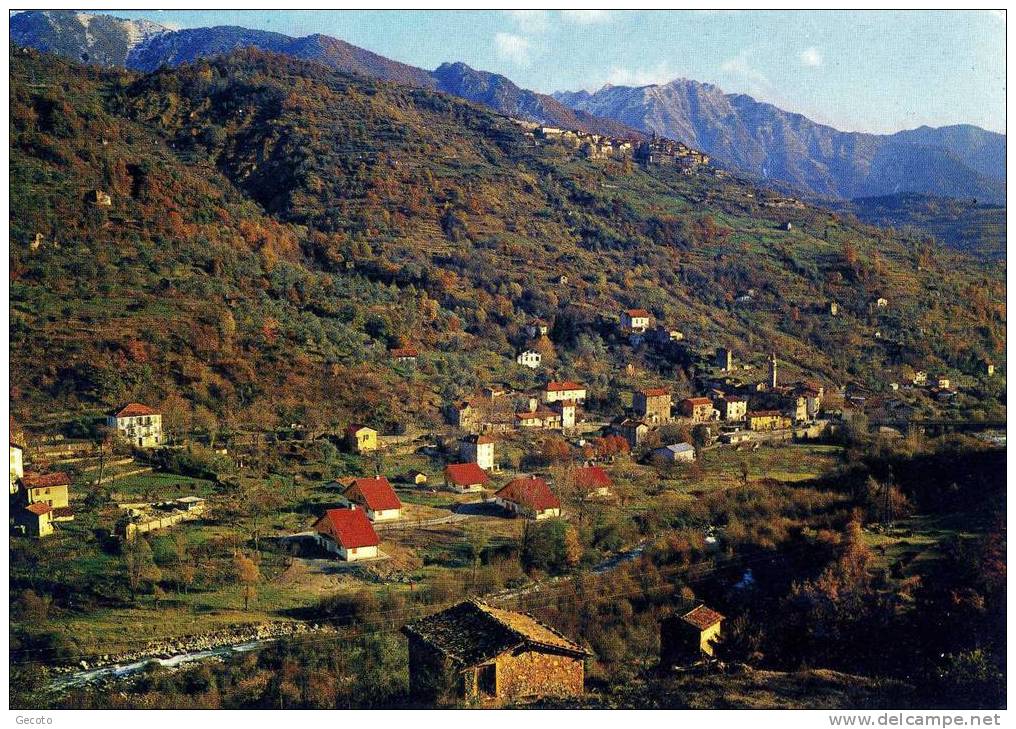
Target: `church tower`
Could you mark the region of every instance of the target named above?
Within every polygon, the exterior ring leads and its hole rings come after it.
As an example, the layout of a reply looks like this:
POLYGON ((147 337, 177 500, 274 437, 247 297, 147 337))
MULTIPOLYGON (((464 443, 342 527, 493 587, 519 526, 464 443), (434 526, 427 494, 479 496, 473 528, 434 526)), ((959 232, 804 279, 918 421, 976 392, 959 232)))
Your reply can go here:
POLYGON ((769 383, 770 389, 775 389, 777 386, 777 360, 774 353, 771 353, 769 360, 769 383))

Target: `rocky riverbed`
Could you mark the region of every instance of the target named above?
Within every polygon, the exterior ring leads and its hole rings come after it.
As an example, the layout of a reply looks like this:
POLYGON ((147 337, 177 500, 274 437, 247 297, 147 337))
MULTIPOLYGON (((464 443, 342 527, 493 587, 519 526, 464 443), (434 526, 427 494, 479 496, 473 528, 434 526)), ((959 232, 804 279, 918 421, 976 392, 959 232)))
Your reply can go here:
POLYGON ((77 664, 51 668, 54 675, 52 685, 54 689, 63 689, 104 680, 124 678, 140 671, 153 662, 172 668, 188 663, 210 659, 220 659, 232 654, 254 650, 282 638, 316 632, 335 632, 331 626, 294 622, 275 622, 235 625, 216 631, 149 642, 137 650, 113 655, 98 655, 82 660, 77 664))

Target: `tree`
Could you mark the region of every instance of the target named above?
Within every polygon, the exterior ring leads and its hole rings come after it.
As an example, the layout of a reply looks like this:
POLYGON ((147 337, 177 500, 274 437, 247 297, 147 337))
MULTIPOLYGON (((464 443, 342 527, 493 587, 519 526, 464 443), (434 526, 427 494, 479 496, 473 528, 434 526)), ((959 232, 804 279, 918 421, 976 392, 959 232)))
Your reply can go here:
POLYGON ((244 606, 243 608, 246 612, 249 608, 250 598, 256 594, 256 584, 260 579, 261 575, 258 567, 254 560, 241 552, 237 552, 234 558, 234 572, 237 583, 241 586, 244 599, 244 606))
POLYGON ((147 539, 139 535, 131 539, 125 539, 122 545, 122 558, 132 600, 136 599, 137 594, 142 586, 157 582, 161 579, 161 572, 154 561, 152 548, 147 539))
POLYGON ((711 433, 709 426, 702 424, 698 424, 693 427, 691 431, 692 442, 696 450, 696 456, 702 448, 708 445, 711 433))

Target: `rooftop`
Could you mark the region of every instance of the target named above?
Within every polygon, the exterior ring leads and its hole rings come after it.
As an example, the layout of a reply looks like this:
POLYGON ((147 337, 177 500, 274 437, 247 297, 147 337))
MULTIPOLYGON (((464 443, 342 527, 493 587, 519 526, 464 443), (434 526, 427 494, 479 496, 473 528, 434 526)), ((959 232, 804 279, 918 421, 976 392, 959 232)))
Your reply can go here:
POLYGON ((527 614, 498 609, 474 598, 404 626, 403 632, 421 640, 462 666, 469 666, 485 662, 507 651, 526 646, 581 658, 589 655, 586 650, 557 631, 527 614))
POLYGON ((554 494, 545 480, 535 477, 521 478, 512 481, 496 492, 495 496, 530 508, 536 511, 543 511, 547 509, 560 508, 561 504, 559 498, 554 494))
POLYGON ((61 486, 71 486, 71 479, 67 474, 62 472, 55 472, 46 474, 34 473, 25 473, 21 480, 23 485, 27 488, 31 489, 42 488, 49 488, 61 486))
POLYGON ((344 495, 352 501, 361 502, 373 511, 381 511, 395 509, 399 509, 403 506, 386 476, 380 476, 372 478, 357 478, 347 490, 344 495))
POLYGON ((453 483, 460 486, 466 486, 476 484, 484 484, 489 481, 489 477, 487 473, 475 463, 462 463, 458 464, 451 464, 445 467, 445 474, 448 480, 453 483))
POLYGON ((724 616, 704 605, 700 605, 681 616, 681 619, 700 630, 705 630, 723 620, 724 616))
POLYGON ((327 523, 339 544, 345 549, 379 545, 379 539, 364 511, 357 508, 347 508, 345 509, 330 509, 320 518, 315 526, 327 523))
POLYGON ((146 405, 139 403, 129 403, 115 413, 115 417, 119 418, 143 416, 158 415, 157 411, 146 405))

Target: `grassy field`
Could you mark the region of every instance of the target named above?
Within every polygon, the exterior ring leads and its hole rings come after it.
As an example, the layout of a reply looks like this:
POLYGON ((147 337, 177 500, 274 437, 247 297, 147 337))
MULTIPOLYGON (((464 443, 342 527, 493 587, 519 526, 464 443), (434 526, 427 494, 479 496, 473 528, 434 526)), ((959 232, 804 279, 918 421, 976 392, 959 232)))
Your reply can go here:
POLYGON ((170 500, 185 496, 198 496, 206 498, 214 493, 214 484, 210 481, 181 475, 164 473, 150 473, 119 479, 112 484, 114 499, 122 501, 133 500, 156 501, 170 500))
POLYGON ((866 530, 864 534, 865 543, 873 549, 876 557, 876 565, 887 570, 898 579, 904 579, 912 575, 926 572, 929 565, 942 557, 942 547, 946 542, 957 539, 972 539, 982 534, 976 516, 965 512, 937 516, 919 515, 897 521, 892 528, 884 531, 866 530))
MULTIPOLYGON (((242 593, 233 576, 232 553, 250 543, 252 524, 245 516, 222 517, 217 508, 230 496, 217 491, 211 482, 172 474, 157 473, 129 478, 117 483, 118 497, 155 501, 193 494, 210 498, 208 517, 156 532, 149 537, 163 589, 154 594, 149 591, 128 600, 124 559, 106 537, 119 515, 117 508, 81 509, 75 522, 59 526, 57 535, 38 544, 38 565, 57 565, 47 577, 83 594, 105 595, 114 584, 125 604, 113 605, 105 597, 83 603, 80 609, 53 611, 45 628, 72 638, 82 653, 117 653, 141 642, 208 631, 230 624, 290 619, 325 596, 362 590, 383 591, 392 587, 366 578, 360 570, 321 559, 295 558, 276 550, 262 551, 261 578, 249 610, 244 611, 242 593), (175 555, 181 550, 198 571, 194 584, 185 590, 175 582, 180 567, 175 555)), ((623 508, 615 505, 585 506, 583 517, 618 509, 631 513, 692 501, 710 490, 740 487, 742 462, 747 464, 750 479, 804 480, 824 473, 840 462, 838 447, 794 445, 739 452, 726 448, 704 451, 699 467, 658 474, 654 467, 633 464, 624 459, 609 469, 619 488, 631 495, 623 508)), ((517 548, 526 522, 489 514, 451 523, 381 531, 381 551, 389 557, 378 568, 400 574, 416 584, 457 583, 478 579, 472 554, 478 549, 517 548)), ((283 503, 258 525, 262 537, 281 536, 307 530, 324 510, 340 503, 341 491, 308 474, 343 470, 302 458, 289 473, 268 478, 283 503)), ((440 464, 417 454, 385 457, 384 467, 404 504, 406 520, 422 521, 453 515, 456 506, 482 498, 478 494, 458 495, 444 490, 440 464), (396 479, 412 468, 429 474, 428 487, 412 487, 396 479)), ((577 504, 566 501, 565 518, 578 522, 577 504)), ((481 584, 501 586, 512 574, 489 581, 481 584)), ((510 472, 496 476, 496 486, 513 477, 510 472)))

